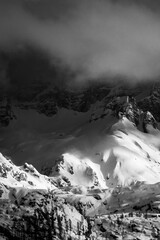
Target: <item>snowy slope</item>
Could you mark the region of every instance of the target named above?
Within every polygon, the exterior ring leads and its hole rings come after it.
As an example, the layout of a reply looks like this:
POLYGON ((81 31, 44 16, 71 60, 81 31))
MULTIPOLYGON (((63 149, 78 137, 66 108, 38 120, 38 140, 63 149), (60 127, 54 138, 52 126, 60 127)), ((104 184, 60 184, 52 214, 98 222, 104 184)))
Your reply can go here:
MULTIPOLYGON (((76 150, 63 154, 63 162, 59 164, 59 174, 68 178, 73 185, 77 184, 81 185, 82 184, 86 186, 94 186, 93 176, 96 176, 99 187, 100 185, 102 188, 111 187, 115 187, 118 185, 127 186, 138 181, 149 183, 155 183, 160 181, 160 153, 158 148, 160 143, 159 136, 159 132, 157 129, 157 135, 143 133, 137 129, 135 125, 126 118, 124 118, 113 125, 109 132, 106 136, 102 136, 101 143, 100 141, 87 151, 85 149, 79 148, 76 152, 76 150)), ((53 171, 52 175, 56 174, 53 171)))
POLYGON ((100 165, 92 162, 90 159, 86 158, 80 158, 77 156, 72 154, 66 153, 62 157, 61 161, 58 162, 56 166, 52 168, 52 171, 51 176, 56 176, 58 171, 58 175, 64 177, 68 179, 71 185, 76 186, 74 185, 89 187, 93 187, 91 186, 102 188, 106 188, 106 185, 105 180, 102 173, 100 169, 100 165))
POLYGON ((15 165, 13 163, 10 159, 6 159, 1 153, 0 156, 0 183, 12 188, 18 188, 37 189, 44 189, 49 190, 57 188, 54 185, 47 176, 41 175, 33 166, 26 163, 23 166, 19 167, 18 167, 15 165))
POLYGON ((112 127, 113 137, 117 144, 117 146, 109 150, 104 153, 104 161, 105 163, 103 169, 105 168, 107 174, 111 175, 111 180, 113 177, 113 182, 117 179, 116 183, 124 186, 129 184, 135 181, 143 181, 147 183, 155 183, 160 181, 160 153, 158 147, 160 143, 159 135, 159 131, 157 129, 157 136, 150 134, 146 134, 141 132, 125 117, 112 127))
MULTIPOLYGON (((82 183, 86 186, 94 185, 94 184, 90 177, 86 178, 86 164, 89 165, 96 174, 99 186, 104 188, 109 187, 114 187, 118 185, 127 186, 138 181, 149 183, 155 183, 160 181, 160 154, 159 150, 160 142, 160 138, 159 130, 154 129, 151 133, 144 133, 138 130, 136 126, 126 118, 121 119, 108 130, 103 131, 101 129, 103 121, 101 120, 91 124, 90 126, 94 127, 100 131, 101 135, 101 139, 99 139, 99 135, 97 132, 97 142, 93 141, 91 146, 88 142, 88 149, 82 148, 79 145, 83 144, 79 137, 78 141, 79 141, 74 150, 71 147, 71 151, 63 155, 64 161, 60 168, 59 174, 67 177, 73 185, 82 183), (72 175, 67 169, 72 166, 72 169, 74 169, 72 175)), ((90 132, 87 128, 88 132, 88 137, 90 132)), ((80 131, 84 132, 84 129, 80 131)))

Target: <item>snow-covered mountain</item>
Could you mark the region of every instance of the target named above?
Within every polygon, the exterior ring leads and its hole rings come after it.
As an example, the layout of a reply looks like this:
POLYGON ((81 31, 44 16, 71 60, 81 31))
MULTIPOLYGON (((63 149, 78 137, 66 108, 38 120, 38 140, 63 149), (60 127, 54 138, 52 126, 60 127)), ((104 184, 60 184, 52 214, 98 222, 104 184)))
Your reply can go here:
POLYGON ((16 106, 13 108, 17 116, 17 120, 12 120, 8 127, 2 129, 1 148, 2 153, 11 156, 18 165, 22 165, 25 161, 33 164, 38 170, 45 174, 52 176, 65 176, 71 184, 81 184, 87 186, 96 185, 103 188, 119 185, 127 185, 135 181, 145 181, 151 183, 159 180, 159 175, 159 136, 158 123, 149 111, 144 111, 138 107, 135 97, 120 96, 116 97, 112 97, 110 101, 106 104, 106 98, 91 105, 90 109, 86 112, 78 112, 68 109, 61 108, 55 116, 49 118, 38 113, 34 110, 23 110, 16 106))
MULTIPOLYGON (((36 59, 31 55, 23 57, 17 53, 16 58, 11 55, 8 60, 5 55, 0 60, 4 64, 0 70, 1 77, 9 76, 11 88, 1 89, 0 106, 0 153, 0 232, 9 239, 21 239, 20 232, 24 239, 76 239, 146 239, 158 239, 160 228, 159 222, 160 184, 160 142, 159 119, 159 83, 146 84, 145 89, 143 84, 132 86, 124 85, 123 82, 102 84, 93 84, 75 91, 63 85, 63 79, 66 69, 60 69, 61 74, 47 64, 45 58, 36 59), (62 88, 58 85, 53 84, 48 80, 54 76, 61 81, 62 88), (25 86, 20 82, 22 77, 25 77, 25 86), (31 74, 25 68, 26 63, 28 64, 31 74), (44 77, 49 81, 44 85, 44 77), (22 71, 16 70, 21 66, 22 71), (42 79, 35 81, 35 77, 42 79), (43 74, 41 66, 45 69, 43 74)), ((71 72, 67 72, 66 76, 71 77, 71 72)))
MULTIPOLYGON (((160 189, 159 191, 160 173, 159 131, 155 126, 152 115, 148 113, 148 120, 145 119, 147 133, 143 131, 143 125, 141 122, 137 125, 126 117, 126 111, 123 112, 123 116, 120 115, 120 119, 116 118, 111 110, 108 110, 105 117, 101 118, 99 114, 99 104, 97 104, 97 110, 93 109, 97 115, 96 119, 90 119, 86 121, 91 114, 81 117, 85 123, 81 124, 79 128, 72 132, 75 134, 73 139, 75 146, 71 148, 69 144, 67 151, 58 158, 51 167, 43 166, 43 172, 49 175, 49 177, 42 175, 31 165, 26 163, 20 167, 15 166, 11 160, 6 158, 1 155, 0 164, 1 216, 0 228, 4 236, 12 237, 17 236, 19 231, 26 239, 29 233, 33 240, 37 231, 36 236, 40 239, 44 236, 42 232, 42 228, 48 229, 46 234, 50 234, 60 239, 64 239, 65 236, 77 239, 81 236, 82 239, 88 238, 107 239, 121 239, 122 235, 129 239, 134 239, 134 237, 140 237, 140 239, 149 239, 153 234, 153 227, 155 240, 158 235, 159 227, 159 221, 157 218, 159 215, 160 189), (84 134, 88 134, 89 140, 84 143, 84 134), (29 223, 32 228, 28 231, 29 223), (87 149, 83 148, 87 143, 87 149), (20 216, 23 221, 19 221, 20 216), (152 221, 152 226, 148 224, 152 221), (12 225, 12 229, 8 228, 12 225)), ((66 135, 64 133, 58 139, 64 142, 66 135)))

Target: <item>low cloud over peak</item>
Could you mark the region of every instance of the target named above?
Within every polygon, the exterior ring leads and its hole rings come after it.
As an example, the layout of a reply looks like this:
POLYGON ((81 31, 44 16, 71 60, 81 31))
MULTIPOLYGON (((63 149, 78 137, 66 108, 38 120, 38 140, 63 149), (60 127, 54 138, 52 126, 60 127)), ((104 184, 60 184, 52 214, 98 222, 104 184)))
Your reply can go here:
POLYGON ((160 74, 160 20, 159 16, 148 8, 136 5, 123 4, 119 1, 114 2, 99 0, 89 1, 65 1, 68 3, 60 5, 55 1, 47 1, 43 12, 43 6, 44 2, 40 1, 36 1, 37 10, 31 3, 26 5, 19 1, 8 1, 0 1, 0 44, 2 49, 10 47, 14 48, 19 45, 24 44, 29 44, 34 47, 35 46, 41 49, 49 55, 51 59, 56 56, 65 64, 70 66, 74 71, 81 72, 81 77, 78 79, 87 78, 95 78, 107 75, 123 75, 131 79, 141 80, 157 78, 160 74), (51 9, 50 10, 47 17, 47 9, 51 9))

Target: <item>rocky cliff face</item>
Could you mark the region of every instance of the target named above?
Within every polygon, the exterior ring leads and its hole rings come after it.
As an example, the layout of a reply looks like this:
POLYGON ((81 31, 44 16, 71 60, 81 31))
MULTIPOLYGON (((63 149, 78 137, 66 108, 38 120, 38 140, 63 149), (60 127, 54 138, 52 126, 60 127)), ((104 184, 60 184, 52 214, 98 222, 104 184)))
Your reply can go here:
POLYGON ((160 109, 159 111, 160 107, 160 88, 159 83, 155 83, 150 95, 145 97, 145 98, 140 100, 139 103, 139 107, 143 109, 145 111, 149 111, 153 114, 157 121, 160 121, 160 109))
MULTIPOLYGON (((139 114, 136 109, 141 109, 145 112, 150 111, 158 122, 160 118, 160 97, 159 84, 157 83, 140 84, 133 86, 126 85, 123 81, 117 81, 117 79, 107 80, 105 84, 100 78, 96 81, 100 83, 92 82, 79 90, 72 90, 69 84, 74 81, 76 73, 70 71, 67 67, 60 64, 57 59, 54 59, 52 63, 41 53, 35 50, 29 48, 24 50, 20 50, 16 52, 8 53, 0 53, 0 113, 0 122, 2 126, 7 126, 11 120, 15 119, 14 108, 17 107, 21 109, 34 109, 41 114, 51 117, 55 115, 62 108, 70 109, 79 112, 87 112, 91 107, 94 104, 98 101, 103 101, 104 107, 104 115, 106 108, 110 108, 118 113, 121 111, 123 112, 124 104, 119 104, 130 95, 130 103, 133 104, 129 114, 131 118, 131 111, 134 110, 134 115, 139 114), (133 103, 135 99, 137 103, 133 103)), ((134 116, 134 120, 137 124, 137 116, 134 116)), ((129 105, 128 108, 124 111, 129 111, 129 105)))
MULTIPOLYGON (((10 121, 16 119, 13 109, 15 107, 22 109, 33 109, 39 113, 47 116, 48 117, 52 117, 58 113, 59 109, 66 108, 78 112, 86 112, 98 101, 102 102, 103 108, 103 113, 101 117, 105 117, 107 109, 112 110, 118 118, 122 118, 122 116, 126 116, 126 117, 137 125, 143 121, 143 129, 146 133, 146 124, 151 123, 155 129, 157 126, 156 120, 159 121, 159 107, 158 102, 160 98, 159 94, 156 99, 152 97, 155 93, 150 96, 139 101, 136 100, 136 95, 135 97, 126 95, 117 94, 117 96, 110 96, 112 89, 106 86, 94 86, 78 92, 73 92, 69 90, 56 88, 48 89, 39 93, 31 100, 23 101, 22 99, 15 102, 15 100, 11 101, 10 98, 5 96, 1 98, 0 106, 1 126, 8 126, 10 121)), ((91 117, 91 120, 95 120, 94 112, 91 117)))

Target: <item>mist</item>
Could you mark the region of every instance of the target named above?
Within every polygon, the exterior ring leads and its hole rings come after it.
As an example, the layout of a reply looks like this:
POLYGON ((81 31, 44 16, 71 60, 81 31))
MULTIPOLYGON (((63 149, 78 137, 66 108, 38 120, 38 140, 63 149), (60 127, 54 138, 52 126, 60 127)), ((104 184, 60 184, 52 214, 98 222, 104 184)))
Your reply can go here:
POLYGON ((75 71, 79 72, 79 77, 77 81, 82 81, 89 78, 94 79, 100 77, 113 76, 121 75, 130 79, 130 81, 134 82, 152 79, 159 77, 160 73, 160 18, 157 13, 144 6, 116 3, 101 0, 99 1, 94 0, 92 1, 85 1, 77 2, 67 1, 68 5, 57 8, 56 1, 46 1, 46 3, 52 10, 49 15, 45 14, 42 18, 43 9, 34 12, 19 1, 0 1, 0 49, 15 49, 27 45, 40 48, 48 55, 51 63, 53 57, 57 57, 65 64, 75 71))

